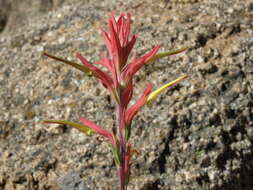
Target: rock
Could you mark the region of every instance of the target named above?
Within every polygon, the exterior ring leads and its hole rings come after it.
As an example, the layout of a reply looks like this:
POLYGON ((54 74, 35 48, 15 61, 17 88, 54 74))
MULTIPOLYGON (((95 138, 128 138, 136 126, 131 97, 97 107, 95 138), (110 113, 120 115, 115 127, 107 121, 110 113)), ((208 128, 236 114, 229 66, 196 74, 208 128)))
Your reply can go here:
POLYGON ((65 175, 57 179, 57 182, 59 186, 61 189, 62 190, 89 190, 85 184, 83 179, 80 178, 80 174, 79 174, 76 172, 70 172, 65 175))
POLYGON ((21 25, 26 23, 28 19, 28 17, 35 16, 39 16, 38 13, 45 13, 58 7, 65 1, 63 0, 38 0, 40 1, 24 0, 20 1, 18 0, 14 0, 10 1, 6 0, 0 0, 0 32, 1 32, 6 28, 7 32, 11 30, 15 30, 15 28, 21 26, 21 25))
POLYGON ((59 6, 54 7, 54 1, 11 0, 0 0, 0 26, 2 31, 0 37, 0 190, 24 189, 33 190, 58 190, 60 184, 65 188, 77 184, 76 188, 103 189, 116 190, 118 181, 116 167, 107 143, 96 136, 89 137, 65 125, 45 125, 42 121, 46 119, 61 119, 78 122, 80 116, 84 116, 109 130, 114 124, 114 108, 113 101, 98 81, 68 66, 40 55, 44 51, 74 62, 79 62, 73 54, 78 51, 93 63, 99 60, 101 54, 107 51, 101 36, 100 25, 106 30, 106 21, 111 11, 115 10, 116 16, 120 12, 130 12, 132 16, 132 34, 138 33, 138 40, 133 52, 141 56, 154 45, 161 44, 160 52, 185 47, 190 47, 186 52, 146 65, 134 79, 135 88, 134 99, 140 95, 148 80, 153 83, 154 89, 184 74, 189 74, 189 79, 160 95, 151 108, 145 106, 133 122, 131 141, 139 154, 134 155, 129 189, 150 189, 167 190, 171 189, 192 190, 212 190, 225 189, 236 190, 253 189, 253 152, 252 148, 253 138, 253 61, 252 0, 244 0, 244 4, 239 0, 222 1, 212 0, 180 3, 161 0, 157 3, 153 0, 129 1, 91 0, 66 0, 59 6), (62 179, 57 186, 58 179, 62 179))

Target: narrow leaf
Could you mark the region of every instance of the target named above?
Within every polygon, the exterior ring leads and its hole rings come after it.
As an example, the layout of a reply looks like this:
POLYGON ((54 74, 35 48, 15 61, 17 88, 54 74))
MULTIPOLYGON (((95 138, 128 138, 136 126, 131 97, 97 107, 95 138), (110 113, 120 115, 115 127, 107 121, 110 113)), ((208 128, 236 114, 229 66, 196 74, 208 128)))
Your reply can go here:
POLYGON ((117 144, 116 143, 116 141, 113 134, 109 131, 105 129, 98 125, 97 125, 91 121, 83 117, 80 117, 80 120, 83 124, 91 129, 98 134, 99 134, 104 137, 113 145, 117 144))
POLYGON ((113 147, 112 146, 112 151, 115 162, 117 165, 118 166, 120 166, 122 161, 121 162, 121 157, 119 149, 116 147, 117 148, 113 147))
POLYGON ((89 75, 89 76, 92 75, 92 71, 91 73, 90 69, 87 68, 82 65, 66 60, 52 55, 45 52, 42 54, 48 57, 64 63, 69 65, 89 75))
POLYGON ((144 91, 141 97, 137 100, 135 104, 134 104, 127 110, 125 118, 126 124, 126 126, 130 127, 129 126, 129 125, 131 122, 133 118, 138 112, 146 103, 148 98, 151 91, 152 85, 151 83, 148 83, 147 86, 144 91))
POLYGON ((167 88, 179 83, 180 82, 188 77, 187 75, 184 75, 180 77, 173 81, 168 83, 161 87, 151 93, 150 94, 147 99, 146 104, 150 105, 157 96, 167 89, 167 88))
POLYGON ((88 127, 82 124, 77 123, 63 120, 47 120, 43 121, 44 123, 53 124, 57 124, 68 125, 79 130, 84 133, 90 136, 93 132, 94 134, 94 131, 88 127))
POLYGON ((186 48, 182 48, 180 49, 167 52, 160 53, 155 55, 153 58, 148 61, 148 63, 153 62, 161 58, 166 57, 172 55, 178 54, 188 49, 188 47, 186 48))

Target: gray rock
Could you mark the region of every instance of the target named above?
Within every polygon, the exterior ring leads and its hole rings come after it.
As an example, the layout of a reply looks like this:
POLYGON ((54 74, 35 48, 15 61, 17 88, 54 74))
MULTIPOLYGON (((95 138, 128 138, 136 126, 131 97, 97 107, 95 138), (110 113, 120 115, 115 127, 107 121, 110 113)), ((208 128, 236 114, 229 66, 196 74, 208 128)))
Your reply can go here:
POLYGON ((189 75, 188 80, 172 88, 157 98, 151 108, 144 107, 133 122, 131 142, 139 153, 132 165, 129 189, 188 190, 249 190, 253 189, 253 109, 253 29, 252 15, 253 7, 252 0, 211 0, 187 1, 183 1, 143 0, 112 1, 108 0, 67 0, 57 9, 51 8, 51 1, 47 0, 42 5, 40 0, 8 1, 4 2, 19 2, 10 11, 16 10, 17 15, 11 12, 6 28, 0 35, 0 190, 24 189, 37 190, 56 190, 53 186, 60 174, 79 170, 81 178, 68 176, 67 184, 77 180, 77 188, 84 181, 87 187, 93 190, 101 189, 116 190, 118 181, 116 169, 108 145, 99 138, 86 136, 77 131, 66 126, 44 125, 41 121, 45 119, 62 119, 78 122, 79 117, 83 116, 110 130, 114 123, 114 107, 108 93, 97 81, 63 64, 41 56, 41 50, 72 61, 78 62, 73 54, 79 50, 91 63, 98 61, 106 48, 99 31, 100 25, 106 30, 106 21, 111 11, 115 10, 116 16, 120 12, 130 12, 132 16, 132 33, 137 33, 139 37, 133 53, 143 54, 156 44, 162 45, 160 52, 183 47, 191 47, 186 52, 145 66, 134 79, 135 89, 134 98, 138 98, 148 80, 152 82, 155 89, 185 73, 189 75), (22 8, 25 16, 20 15, 22 8))
POLYGON ((65 175, 57 179, 57 183, 61 190, 90 190, 85 184, 83 179, 80 178, 80 174, 76 172, 70 172, 65 175))

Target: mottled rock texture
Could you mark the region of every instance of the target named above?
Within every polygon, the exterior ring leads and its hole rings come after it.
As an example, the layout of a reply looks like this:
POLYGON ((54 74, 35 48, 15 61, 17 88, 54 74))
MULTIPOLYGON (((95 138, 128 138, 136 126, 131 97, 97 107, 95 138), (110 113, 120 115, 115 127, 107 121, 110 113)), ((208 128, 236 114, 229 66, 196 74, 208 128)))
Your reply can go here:
POLYGON ((106 28, 106 21, 110 13, 130 12, 132 16, 132 29, 139 37, 134 51, 141 55, 154 45, 161 44, 161 51, 185 47, 189 47, 189 51, 146 66, 140 71, 135 79, 135 96, 141 93, 147 81, 152 81, 155 88, 184 74, 190 75, 188 80, 172 88, 158 98, 151 108, 145 107, 133 121, 132 141, 139 153, 132 164, 132 175, 129 190, 253 190, 253 52, 253 4, 251 0, 217 0, 191 1, 182 3, 174 1, 150 0, 132 0, 122 1, 101 0, 29 1, 13 1, 0 0, 1 5, 0 22, 0 190, 60 190, 59 180, 72 177, 71 172, 78 174, 79 178, 73 178, 89 189, 110 190, 117 190, 117 175, 110 151, 106 143, 95 137, 88 137, 66 126, 48 126, 41 123, 43 119, 62 119, 78 121, 79 116, 84 116, 109 129, 114 124, 114 107, 108 94, 96 80, 60 63, 41 56, 43 51, 71 60, 77 61, 73 54, 79 50, 91 63, 99 60, 101 53, 106 51, 99 27, 106 28))

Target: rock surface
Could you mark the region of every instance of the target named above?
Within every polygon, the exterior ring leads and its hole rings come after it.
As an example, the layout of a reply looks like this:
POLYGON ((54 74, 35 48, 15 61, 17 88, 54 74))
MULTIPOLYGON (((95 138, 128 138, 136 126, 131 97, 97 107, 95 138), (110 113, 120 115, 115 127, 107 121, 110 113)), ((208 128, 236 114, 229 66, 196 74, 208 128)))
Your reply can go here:
POLYGON ((60 177, 57 181, 57 183, 62 190, 89 190, 85 185, 84 181, 80 178, 80 174, 79 174, 75 172, 71 172, 69 173, 64 176, 60 177))
POLYGON ((253 190, 253 90, 253 5, 251 0, 244 0, 244 4, 239 0, 215 0, 191 1, 182 4, 175 1, 135 0, 122 1, 96 0, 89 1, 67 0, 54 7, 51 0, 47 6, 40 2, 37 6, 27 0, 22 7, 27 11, 24 17, 19 13, 10 11, 0 15, 0 31, 0 111, 0 190, 57 190, 62 189, 56 181, 74 171, 78 173, 88 189, 111 190, 117 189, 117 175, 110 151, 106 143, 94 137, 88 137, 73 129, 63 126, 46 126, 40 122, 44 119, 62 119, 78 121, 79 116, 84 116, 109 129, 113 124, 113 106, 107 93, 98 82, 69 67, 41 56, 43 51, 75 61, 74 53, 79 51, 89 60, 93 62, 99 60, 100 54, 106 50, 98 27, 106 28, 106 20, 113 9, 117 14, 123 11, 132 13, 132 29, 139 37, 134 51, 142 54, 147 51, 154 45, 161 44, 161 51, 189 46, 188 52, 165 59, 143 68, 135 79, 135 96, 141 93, 147 81, 152 81, 156 88, 186 73, 190 76, 188 80, 170 89, 156 100, 152 108, 145 107, 134 120, 133 135, 132 141, 140 154, 134 161, 129 189, 134 190, 216 190, 224 189, 235 190, 253 190))

